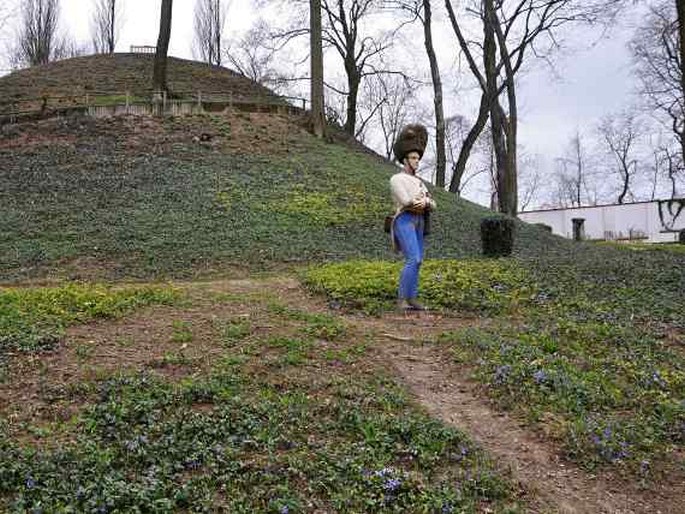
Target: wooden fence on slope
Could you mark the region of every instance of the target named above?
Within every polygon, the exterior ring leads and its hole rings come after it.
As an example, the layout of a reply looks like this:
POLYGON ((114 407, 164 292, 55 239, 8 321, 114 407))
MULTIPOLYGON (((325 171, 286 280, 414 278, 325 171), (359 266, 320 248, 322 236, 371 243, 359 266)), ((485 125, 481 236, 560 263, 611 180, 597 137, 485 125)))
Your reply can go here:
POLYGON ((238 95, 223 91, 199 91, 175 92, 170 96, 163 92, 148 91, 143 93, 117 92, 90 92, 86 94, 55 96, 48 96, 11 101, 0 101, 0 125, 34 119, 77 114, 99 117, 122 115, 152 115, 173 116, 202 113, 218 113, 234 109, 252 112, 269 112, 285 114, 302 114, 306 108, 306 100, 302 98, 260 94, 246 95, 242 94, 238 95))

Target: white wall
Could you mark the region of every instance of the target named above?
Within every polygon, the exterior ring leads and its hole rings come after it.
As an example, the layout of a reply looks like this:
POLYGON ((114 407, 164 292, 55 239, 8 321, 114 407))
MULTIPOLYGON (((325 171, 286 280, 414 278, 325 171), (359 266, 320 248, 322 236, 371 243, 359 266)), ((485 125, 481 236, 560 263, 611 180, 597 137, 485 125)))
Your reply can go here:
POLYGON ((678 231, 685 229, 685 198, 669 201, 640 202, 625 204, 525 212, 519 213, 519 218, 526 223, 543 223, 551 226, 553 233, 569 238, 573 238, 573 218, 583 218, 585 239, 602 240, 618 240, 633 239, 648 242, 672 242, 678 240, 678 231), (660 206, 663 216, 663 223, 659 212, 660 206))

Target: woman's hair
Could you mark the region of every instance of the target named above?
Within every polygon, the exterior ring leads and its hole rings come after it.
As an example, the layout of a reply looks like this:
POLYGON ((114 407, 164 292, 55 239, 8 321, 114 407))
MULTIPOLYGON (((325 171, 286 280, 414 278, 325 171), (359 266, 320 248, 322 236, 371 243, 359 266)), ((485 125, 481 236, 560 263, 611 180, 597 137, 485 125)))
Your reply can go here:
POLYGON ((420 124, 409 124, 402 128, 393 147, 394 156, 398 162, 402 162, 408 153, 415 151, 422 157, 426 146, 428 137, 426 127, 420 124))

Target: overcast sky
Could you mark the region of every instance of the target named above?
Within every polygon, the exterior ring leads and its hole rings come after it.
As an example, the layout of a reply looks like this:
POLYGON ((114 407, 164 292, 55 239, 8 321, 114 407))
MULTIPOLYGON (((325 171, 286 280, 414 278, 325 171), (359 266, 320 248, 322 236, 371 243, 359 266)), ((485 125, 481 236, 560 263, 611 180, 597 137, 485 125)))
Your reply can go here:
MULTIPOLYGON (((627 26, 615 28, 609 37, 601 38, 598 32, 584 30, 566 34, 566 41, 574 51, 559 55, 554 59, 559 78, 545 65, 540 63, 520 79, 519 89, 520 129, 520 142, 528 154, 540 154, 550 167, 554 158, 562 154, 570 138, 578 130, 588 133, 602 115, 629 106, 633 100, 634 80, 630 72, 630 56, 625 46, 633 31, 630 20, 624 20, 627 26)), ((156 45, 161 0, 123 0, 124 18, 116 50, 127 53, 131 45, 156 45)), ((173 7, 170 55, 192 59, 193 20, 194 0, 175 0, 173 7)), ((93 0, 61 0, 62 26, 80 43, 90 42, 90 22, 93 0)), ((255 18, 251 0, 232 0, 226 27, 227 34, 243 31, 250 27, 255 18)), ((449 30, 435 40, 444 45, 437 51, 444 53, 453 53, 449 30)), ((5 27, 5 39, 10 38, 11 27, 5 27)), ((474 199, 482 202, 478 192, 473 190, 474 199)), ((19 0, 0 0, 5 6, 9 1, 18 4, 19 0)), ((416 46, 422 50, 422 43, 416 46)), ((443 61, 450 57, 443 55, 443 61)))

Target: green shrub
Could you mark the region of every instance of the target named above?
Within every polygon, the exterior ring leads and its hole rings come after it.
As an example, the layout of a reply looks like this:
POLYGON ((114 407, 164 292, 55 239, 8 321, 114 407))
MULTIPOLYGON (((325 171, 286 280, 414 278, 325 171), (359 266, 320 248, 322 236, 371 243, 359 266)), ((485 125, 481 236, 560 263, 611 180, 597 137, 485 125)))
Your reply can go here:
POLYGON ((481 220, 481 230, 482 250, 484 255, 490 257, 505 257, 511 255, 514 243, 515 226, 514 222, 511 218, 497 217, 492 217, 481 220))

